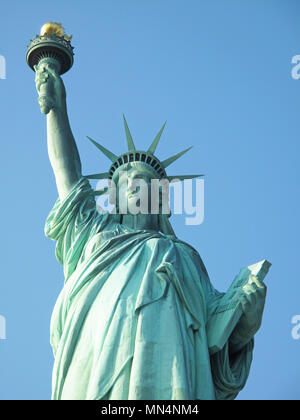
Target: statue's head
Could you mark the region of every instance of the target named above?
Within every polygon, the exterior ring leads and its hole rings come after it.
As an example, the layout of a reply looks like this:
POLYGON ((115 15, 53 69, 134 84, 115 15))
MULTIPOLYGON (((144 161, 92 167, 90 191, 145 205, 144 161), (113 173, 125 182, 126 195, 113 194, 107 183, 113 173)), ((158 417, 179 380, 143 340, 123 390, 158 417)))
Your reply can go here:
MULTIPOLYGON (((137 214, 136 211, 146 214, 162 214, 170 216, 169 205, 169 185, 171 182, 194 178, 202 175, 179 175, 167 176, 165 169, 176 160, 189 150, 189 148, 162 161, 159 160, 154 154, 165 125, 165 123, 151 144, 147 151, 142 151, 136 149, 124 116, 123 115, 128 148, 128 152, 124 153, 120 156, 116 155, 95 141, 88 137, 90 141, 108 157, 112 163, 108 172, 86 176, 86 178, 93 179, 108 179, 109 187, 101 193, 109 192, 110 198, 110 203, 115 204, 117 212, 124 214, 124 211, 133 214, 137 214)), ((95 195, 100 195, 96 191, 95 195)))
POLYGON ((169 200, 169 181, 165 178, 159 178, 157 172, 150 166, 143 162, 137 161, 122 164, 114 173, 109 181, 109 201, 116 206, 116 212, 121 213, 136 214, 140 213, 145 214, 166 214, 170 217, 169 200))

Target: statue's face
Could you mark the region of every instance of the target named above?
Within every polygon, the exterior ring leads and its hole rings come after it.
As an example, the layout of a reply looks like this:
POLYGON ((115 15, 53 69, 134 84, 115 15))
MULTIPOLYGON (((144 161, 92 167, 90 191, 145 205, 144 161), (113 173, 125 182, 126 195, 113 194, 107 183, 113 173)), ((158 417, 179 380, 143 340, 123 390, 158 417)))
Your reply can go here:
POLYGON ((125 214, 136 214, 140 213, 145 214, 159 214, 161 207, 162 196, 158 186, 157 188, 152 184, 158 181, 155 174, 149 167, 149 169, 144 165, 136 162, 130 164, 118 173, 118 180, 116 186, 116 197, 117 207, 120 213, 125 214))
POLYGON ((151 214, 151 181, 152 177, 149 173, 141 172, 137 168, 133 168, 122 173, 119 179, 117 191, 119 203, 119 206, 126 203, 128 214, 137 214, 137 210, 140 209, 140 212, 144 214, 151 214), (122 204, 119 200, 123 200, 122 204))

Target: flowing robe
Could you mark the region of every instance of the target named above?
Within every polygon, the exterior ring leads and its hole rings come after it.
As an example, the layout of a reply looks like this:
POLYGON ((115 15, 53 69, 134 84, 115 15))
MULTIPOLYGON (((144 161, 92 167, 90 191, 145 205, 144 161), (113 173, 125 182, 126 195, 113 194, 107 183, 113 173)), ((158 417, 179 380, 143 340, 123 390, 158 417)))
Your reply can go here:
POLYGON ((55 358, 52 383, 52 399, 107 400, 197 400, 234 399, 246 383, 252 359, 253 339, 235 355, 230 355, 228 341, 221 351, 211 356, 207 342, 207 323, 210 315, 215 309, 222 294, 213 288, 200 256, 194 248, 174 237, 151 230, 134 230, 126 227, 120 223, 120 215, 107 213, 101 214, 97 211, 94 198, 88 181, 82 178, 63 201, 57 200, 46 222, 45 231, 47 236, 57 241, 55 255, 64 268, 65 283, 53 310, 50 329, 50 340, 55 358))

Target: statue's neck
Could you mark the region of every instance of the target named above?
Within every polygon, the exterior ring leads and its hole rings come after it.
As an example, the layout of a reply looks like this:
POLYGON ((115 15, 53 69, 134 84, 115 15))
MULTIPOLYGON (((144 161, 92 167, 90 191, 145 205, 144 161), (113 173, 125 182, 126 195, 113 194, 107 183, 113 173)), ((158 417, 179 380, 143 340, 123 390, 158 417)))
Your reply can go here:
POLYGON ((126 226, 129 228, 136 230, 152 230, 159 231, 159 216, 156 214, 139 214, 135 215, 127 214, 122 216, 122 225, 126 226))

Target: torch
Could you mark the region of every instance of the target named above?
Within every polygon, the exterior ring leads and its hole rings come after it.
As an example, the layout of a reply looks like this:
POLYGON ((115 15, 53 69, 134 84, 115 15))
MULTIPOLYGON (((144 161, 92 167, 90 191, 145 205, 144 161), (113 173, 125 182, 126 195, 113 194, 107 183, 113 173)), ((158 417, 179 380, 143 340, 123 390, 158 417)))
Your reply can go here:
MULTIPOLYGON (((37 66, 43 63, 47 66, 51 67, 60 75, 64 74, 72 67, 74 59, 73 48, 70 41, 71 41, 72 36, 67 36, 64 29, 60 23, 54 22, 47 22, 41 29, 40 34, 30 41, 27 51, 26 60, 31 69, 35 71, 37 66)), ((44 81, 41 85, 39 91, 39 102, 42 113, 47 114, 49 113, 53 106, 53 92, 54 88, 52 80, 45 77, 44 81)))

